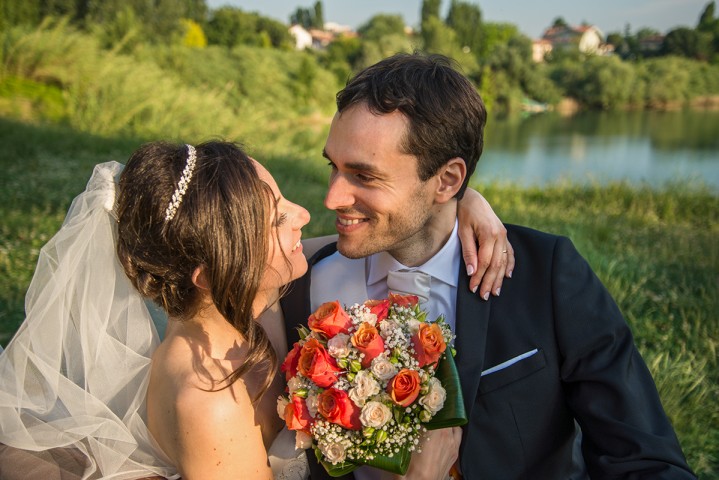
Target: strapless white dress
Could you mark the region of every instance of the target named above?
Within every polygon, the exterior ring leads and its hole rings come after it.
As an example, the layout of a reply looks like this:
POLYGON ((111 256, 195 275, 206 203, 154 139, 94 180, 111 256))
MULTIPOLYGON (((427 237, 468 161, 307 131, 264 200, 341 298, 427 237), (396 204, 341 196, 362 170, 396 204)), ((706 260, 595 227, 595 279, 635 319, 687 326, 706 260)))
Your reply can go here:
POLYGON ((268 452, 268 458, 275 480, 305 480, 309 478, 309 468, 304 449, 295 449, 295 432, 283 428, 278 435, 272 444, 268 452))

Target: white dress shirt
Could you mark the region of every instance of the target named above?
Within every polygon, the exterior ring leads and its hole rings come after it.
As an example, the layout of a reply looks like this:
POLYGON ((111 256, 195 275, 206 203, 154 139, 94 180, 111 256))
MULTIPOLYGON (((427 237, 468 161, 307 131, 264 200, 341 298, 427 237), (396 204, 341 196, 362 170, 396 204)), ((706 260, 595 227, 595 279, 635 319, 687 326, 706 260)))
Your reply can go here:
POLYGON ((377 299, 387 298, 388 290, 386 281, 388 272, 404 269, 409 270, 419 270, 431 276, 430 287, 430 299, 424 307, 428 310, 428 319, 433 322, 440 314, 444 315, 446 320, 453 330, 455 326, 456 308, 457 282, 461 258, 461 246, 457 233, 458 225, 456 220, 455 225, 447 242, 437 253, 421 266, 415 267, 407 267, 399 262, 387 252, 380 252, 367 258, 367 291, 370 298, 377 299))

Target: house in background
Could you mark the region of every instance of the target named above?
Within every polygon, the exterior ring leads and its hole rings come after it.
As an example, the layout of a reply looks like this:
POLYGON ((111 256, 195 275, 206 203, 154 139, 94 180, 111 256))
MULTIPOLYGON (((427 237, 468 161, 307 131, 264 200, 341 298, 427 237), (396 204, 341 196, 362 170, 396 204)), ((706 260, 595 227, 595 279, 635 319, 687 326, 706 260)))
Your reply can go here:
POLYGON ((576 27, 565 25, 556 25, 545 30, 542 38, 533 42, 533 61, 540 62, 544 60, 546 54, 556 50, 574 50, 586 54, 605 55, 611 53, 606 47, 605 38, 600 29, 592 25, 584 25, 576 27))
POLYGON ((323 29, 306 29, 298 24, 292 25, 289 29, 290 34, 295 38, 295 49, 302 50, 306 48, 311 48, 317 50, 323 50, 333 41, 339 37, 356 37, 357 33, 352 30, 351 27, 342 25, 332 22, 326 22, 323 29))
POLYGON ((298 50, 303 50, 306 48, 311 48, 313 44, 313 39, 311 34, 304 28, 300 24, 295 24, 289 27, 289 33, 294 37, 295 41, 295 48, 298 50))

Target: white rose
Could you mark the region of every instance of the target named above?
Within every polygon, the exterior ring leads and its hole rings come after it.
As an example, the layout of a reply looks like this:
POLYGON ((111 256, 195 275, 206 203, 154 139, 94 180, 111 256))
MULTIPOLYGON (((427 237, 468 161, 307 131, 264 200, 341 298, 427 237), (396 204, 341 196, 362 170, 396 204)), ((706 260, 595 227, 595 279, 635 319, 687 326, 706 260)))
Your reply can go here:
POLYGON ((327 341, 328 352, 332 357, 337 358, 344 358, 348 356, 350 351, 349 343, 350 337, 349 335, 343 333, 339 333, 327 341))
POLYGON ((409 331, 412 335, 416 334, 419 330, 420 325, 420 321, 414 318, 407 320, 407 324, 409 331))
POLYGON ((284 419, 285 417, 285 407, 289 404, 289 400, 285 397, 283 396, 279 396, 277 400, 277 412, 280 418, 284 419))
POLYGON ((304 387, 302 380, 301 380, 296 376, 291 378, 290 379, 287 383, 290 394, 292 394, 298 390, 299 389, 304 387))
POLYGON ((376 357, 372 360, 371 367, 371 372, 381 381, 386 381, 391 379, 397 374, 397 370, 396 366, 389 361, 385 353, 381 355, 376 357))
POLYGON ((374 378, 371 372, 367 370, 360 370, 356 375, 353 381, 354 387, 349 390, 349 397, 357 406, 363 406, 367 399, 373 395, 375 395, 380 392, 380 385, 374 378))
POLYGON ((363 426, 376 428, 380 428, 386 424, 392 417, 392 413, 389 407, 380 402, 375 401, 371 401, 366 403, 362 409, 360 416, 360 420, 363 426))
POLYGON ((317 392, 310 392, 306 398, 305 404, 311 417, 316 417, 317 413, 319 400, 317 392))
POLYGON ((346 449, 345 444, 341 442, 333 443, 329 443, 322 442, 319 446, 321 452, 327 461, 333 464, 341 463, 345 460, 346 454, 346 449))
POLYGON ((432 415, 435 415, 443 406, 446 399, 446 391, 442 386, 440 381, 436 378, 431 378, 428 385, 428 391, 424 396, 420 398, 419 403, 425 407, 432 415))
POLYGON ((312 443, 312 437, 308 434, 302 431, 298 430, 295 437, 296 442, 295 449, 307 449, 311 447, 312 443))

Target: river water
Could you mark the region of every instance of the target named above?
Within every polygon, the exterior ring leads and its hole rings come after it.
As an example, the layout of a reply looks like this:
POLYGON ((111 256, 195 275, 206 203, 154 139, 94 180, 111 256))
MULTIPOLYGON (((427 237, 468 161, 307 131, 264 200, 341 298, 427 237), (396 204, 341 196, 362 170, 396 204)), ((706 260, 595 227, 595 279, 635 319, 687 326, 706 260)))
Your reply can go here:
POLYGON ((536 185, 540 186, 565 181, 576 183, 624 181, 638 185, 647 185, 660 188, 668 183, 679 181, 706 186, 719 194, 719 112, 688 110, 672 112, 584 112, 571 117, 563 117, 553 113, 543 113, 524 118, 504 119, 489 119, 485 136, 485 148, 474 177, 481 182, 491 181, 517 183, 525 186, 536 185))

